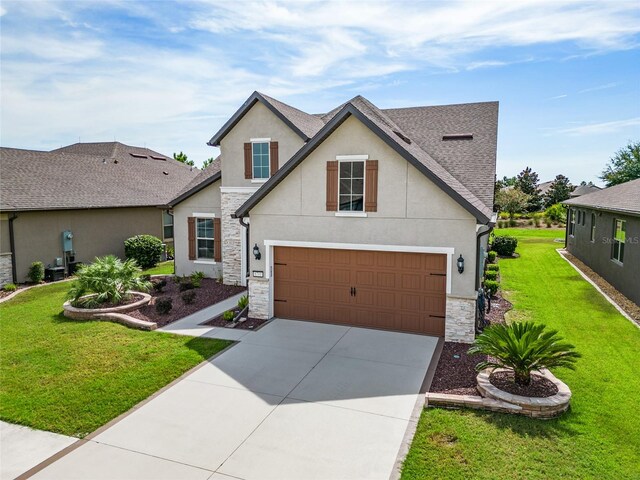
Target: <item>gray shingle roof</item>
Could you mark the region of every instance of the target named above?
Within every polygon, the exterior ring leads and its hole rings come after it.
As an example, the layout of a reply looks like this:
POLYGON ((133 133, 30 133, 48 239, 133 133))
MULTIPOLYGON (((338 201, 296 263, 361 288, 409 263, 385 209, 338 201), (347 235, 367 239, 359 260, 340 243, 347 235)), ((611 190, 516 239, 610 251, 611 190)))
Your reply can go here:
POLYGON ((631 181, 587 194, 566 201, 562 203, 571 206, 578 206, 624 213, 635 215, 640 215, 640 179, 636 179, 631 181))
POLYGON ((124 145, 118 142, 75 144, 48 152, 0 147, 0 210, 36 210, 71 209, 165 205, 187 184, 198 175, 199 171, 152 150, 124 145))
POLYGON ((323 120, 314 115, 309 114, 286 104, 264 94, 261 94, 263 98, 269 102, 274 107, 286 118, 295 125, 309 138, 313 137, 324 125, 323 120))
POLYGON ((572 198, 587 194, 601 190, 601 188, 594 185, 581 185, 574 189, 570 194, 571 199, 572 198))
POLYGON ((169 205, 174 206, 193 195, 207 186, 221 178, 221 158, 219 155, 211 164, 202 171, 182 189, 181 189, 169 203, 169 205))

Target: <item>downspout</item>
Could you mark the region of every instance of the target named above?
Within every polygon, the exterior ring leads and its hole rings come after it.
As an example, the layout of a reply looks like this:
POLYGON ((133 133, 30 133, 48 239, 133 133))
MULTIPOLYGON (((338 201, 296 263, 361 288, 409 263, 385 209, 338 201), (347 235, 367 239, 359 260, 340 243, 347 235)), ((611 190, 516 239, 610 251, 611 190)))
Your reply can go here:
POLYGON ((246 242, 245 240, 246 248, 246 267, 245 278, 247 279, 249 278, 250 264, 250 240, 249 223, 244 222, 244 217, 237 217, 240 223, 246 230, 246 242))
POLYGON ((17 283, 17 278, 16 257, 15 249, 14 230, 13 221, 19 216, 14 212, 9 219, 9 235, 11 256, 12 270, 13 283, 17 283))
MULTIPOLYGON (((488 225, 484 225, 488 228, 477 235, 476 255, 476 259, 479 260, 480 252, 480 241, 482 237, 490 234, 493 230, 493 226, 490 222, 488 225)), ((476 261, 476 269, 475 286, 476 292, 480 287, 480 261, 476 261)))

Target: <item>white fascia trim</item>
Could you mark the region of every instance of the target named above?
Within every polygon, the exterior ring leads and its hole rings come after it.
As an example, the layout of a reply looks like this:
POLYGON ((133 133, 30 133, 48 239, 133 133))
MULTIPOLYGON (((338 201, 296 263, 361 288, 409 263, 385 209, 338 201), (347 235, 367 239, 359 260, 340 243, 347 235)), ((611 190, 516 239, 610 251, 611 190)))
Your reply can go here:
POLYGON ((446 294, 451 294, 451 285, 453 258, 455 251, 454 247, 441 247, 394 245, 361 244, 343 243, 319 242, 275 240, 264 240, 266 272, 265 278, 270 279, 272 275, 273 266, 272 262, 273 254, 273 247, 281 246, 309 248, 337 249, 352 250, 379 251, 403 252, 418 253, 447 254, 447 260, 446 294))
POLYGON ((197 212, 193 212, 192 215, 193 217, 204 218, 214 218, 216 217, 215 213, 207 213, 197 212))
POLYGON ((250 141, 251 143, 266 142, 271 142, 271 138, 251 138, 250 141))
POLYGON ((351 161, 366 160, 370 159, 368 154, 359 154, 357 155, 336 155, 336 160, 341 161, 351 161))
POLYGON ((344 211, 340 212, 336 212, 335 215, 337 217, 357 217, 364 218, 368 216, 366 212, 348 211, 350 212, 344 211))
POLYGON ((258 187, 220 187, 221 194, 222 193, 255 193, 258 189, 258 187))

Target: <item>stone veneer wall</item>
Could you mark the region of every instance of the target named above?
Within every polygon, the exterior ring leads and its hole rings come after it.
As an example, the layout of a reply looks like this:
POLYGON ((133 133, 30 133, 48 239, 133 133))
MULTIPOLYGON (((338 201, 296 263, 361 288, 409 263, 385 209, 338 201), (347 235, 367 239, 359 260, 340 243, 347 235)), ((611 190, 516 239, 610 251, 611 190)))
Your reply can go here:
POLYGON ((222 251, 223 275, 223 283, 227 285, 240 285, 245 272, 242 272, 242 236, 244 233, 238 219, 231 218, 232 214, 251 196, 253 192, 248 191, 246 192, 221 192, 221 205, 222 251))
POLYGON ((463 297, 457 297, 448 295, 446 301, 445 341, 464 343, 472 343, 475 338, 475 323, 476 301, 475 299, 463 297))
POLYGON ((5 254, 0 254, 0 288, 6 284, 14 282, 12 271, 12 256, 9 252, 5 254))
POLYGON ((270 284, 269 280, 263 279, 257 279, 251 278, 248 283, 249 301, 249 316, 258 319, 269 319, 269 298, 270 284))

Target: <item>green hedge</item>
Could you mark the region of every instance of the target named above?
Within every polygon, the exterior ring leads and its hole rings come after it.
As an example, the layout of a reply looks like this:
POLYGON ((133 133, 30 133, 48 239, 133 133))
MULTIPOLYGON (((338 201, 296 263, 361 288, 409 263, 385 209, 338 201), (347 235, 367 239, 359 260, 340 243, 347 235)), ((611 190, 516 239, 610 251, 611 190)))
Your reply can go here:
POLYGON ((517 245, 518 241, 515 237, 509 236, 495 236, 492 243, 492 250, 496 251, 498 255, 503 256, 512 256, 515 252, 517 245))
POLYGON ((125 255, 127 259, 134 259, 140 268, 147 269, 156 265, 159 261, 163 252, 162 241, 157 237, 150 235, 137 235, 124 241, 125 247, 125 255))

